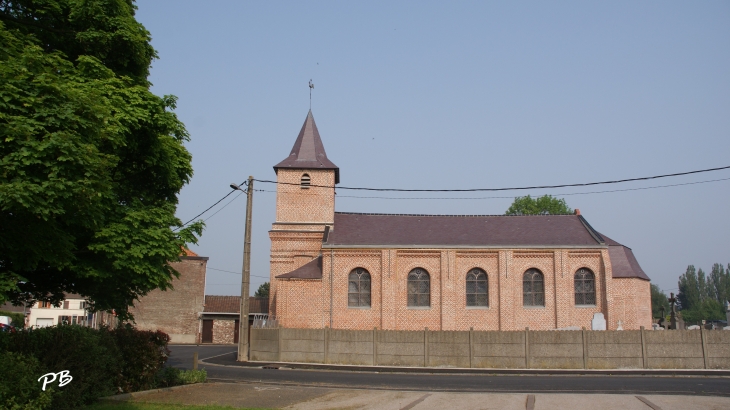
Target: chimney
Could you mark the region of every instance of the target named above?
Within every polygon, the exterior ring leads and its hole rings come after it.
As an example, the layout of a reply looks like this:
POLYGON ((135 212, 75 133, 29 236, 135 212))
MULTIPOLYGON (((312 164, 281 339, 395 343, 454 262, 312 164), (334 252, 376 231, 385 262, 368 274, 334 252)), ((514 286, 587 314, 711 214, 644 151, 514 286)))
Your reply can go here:
POLYGON ((581 215, 580 210, 576 208, 574 211, 574 214, 578 216, 581 215))

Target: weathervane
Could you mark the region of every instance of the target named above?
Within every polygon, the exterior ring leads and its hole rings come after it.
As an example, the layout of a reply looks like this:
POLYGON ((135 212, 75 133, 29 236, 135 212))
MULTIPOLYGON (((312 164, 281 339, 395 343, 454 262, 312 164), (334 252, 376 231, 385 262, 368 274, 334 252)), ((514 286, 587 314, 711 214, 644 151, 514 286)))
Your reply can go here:
POLYGON ((311 111, 312 94, 312 90, 314 87, 314 83, 313 85, 312 79, 309 80, 310 96, 310 109, 311 111))

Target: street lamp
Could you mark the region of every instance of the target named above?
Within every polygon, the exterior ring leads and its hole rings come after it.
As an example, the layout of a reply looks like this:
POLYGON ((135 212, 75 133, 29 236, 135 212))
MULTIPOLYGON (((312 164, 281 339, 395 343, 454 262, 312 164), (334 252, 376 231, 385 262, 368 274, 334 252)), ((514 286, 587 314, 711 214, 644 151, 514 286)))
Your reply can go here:
POLYGON ((253 176, 249 176, 247 183, 246 191, 236 184, 230 184, 230 187, 235 190, 239 190, 247 194, 247 198, 244 245, 243 266, 241 289, 241 297, 239 323, 239 335, 237 361, 249 361, 249 297, 250 275, 251 234, 252 206, 253 182, 254 184, 253 176))

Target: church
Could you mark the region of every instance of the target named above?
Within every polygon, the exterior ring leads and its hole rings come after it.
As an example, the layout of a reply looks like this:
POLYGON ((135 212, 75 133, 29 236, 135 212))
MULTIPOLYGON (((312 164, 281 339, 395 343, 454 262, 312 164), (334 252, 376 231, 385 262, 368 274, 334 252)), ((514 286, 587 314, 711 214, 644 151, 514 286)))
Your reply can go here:
POLYGON ((273 167, 277 177, 276 219, 269 233, 271 241, 270 268, 270 313, 285 328, 307 328, 409 330, 547 330, 584 327, 590 329, 595 314, 602 313, 608 330, 651 328, 650 280, 639 265, 631 249, 605 236, 591 226, 578 210, 572 215, 531 215, 527 216, 382 214, 335 212, 335 187, 340 181, 340 170, 328 157, 310 110, 288 157, 273 167))

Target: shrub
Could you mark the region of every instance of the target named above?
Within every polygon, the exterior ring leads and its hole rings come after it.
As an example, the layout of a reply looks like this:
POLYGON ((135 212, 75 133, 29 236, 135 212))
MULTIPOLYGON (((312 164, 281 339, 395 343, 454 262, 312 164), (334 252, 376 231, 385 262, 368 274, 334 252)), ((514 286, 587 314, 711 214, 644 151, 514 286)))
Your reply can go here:
POLYGON ((38 385, 37 378, 46 372, 35 357, 5 351, 0 353, 0 399, 0 408, 11 410, 43 410, 50 407, 54 391, 51 387, 42 392, 38 385))
POLYGON ((117 384, 123 362, 119 350, 115 344, 110 332, 72 325, 59 326, 19 331, 15 333, 5 333, 0 346, 4 346, 8 351, 35 358, 43 369, 34 375, 35 389, 41 390, 37 378, 46 373, 68 370, 73 379, 69 384, 59 388, 57 393, 53 395, 53 409, 75 409, 84 404, 88 404, 100 397, 114 394, 117 390, 117 384))
POLYGON ((180 377, 181 370, 172 367, 164 366, 157 374, 155 378, 154 388, 170 387, 182 384, 180 377))
POLYGON ((167 346, 170 339, 168 335, 163 332, 139 331, 129 325, 109 331, 119 349, 123 360, 120 379, 118 384, 122 391, 130 392, 154 388, 156 376, 166 362, 170 352, 167 346))
POLYGON ((202 369, 198 370, 192 370, 180 371, 179 378, 182 384, 204 383, 207 379, 207 374, 206 370, 202 369))

